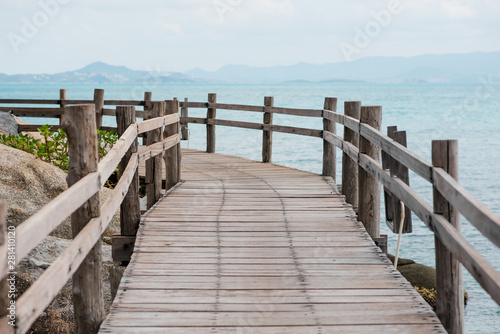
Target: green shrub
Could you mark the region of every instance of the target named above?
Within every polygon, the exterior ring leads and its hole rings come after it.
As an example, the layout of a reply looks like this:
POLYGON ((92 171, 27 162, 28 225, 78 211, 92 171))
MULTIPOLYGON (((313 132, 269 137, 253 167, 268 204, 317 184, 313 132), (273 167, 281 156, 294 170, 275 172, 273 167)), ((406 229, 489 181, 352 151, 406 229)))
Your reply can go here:
MULTIPOLYGON (((58 167, 67 172, 69 161, 68 145, 66 133, 61 129, 52 132, 50 125, 42 125, 38 130, 43 139, 36 139, 26 134, 14 135, 0 135, 0 143, 26 152, 34 155, 42 160, 50 163, 58 167)), ((99 161, 103 158, 118 140, 118 135, 114 132, 110 132, 98 130, 99 152, 99 161)))

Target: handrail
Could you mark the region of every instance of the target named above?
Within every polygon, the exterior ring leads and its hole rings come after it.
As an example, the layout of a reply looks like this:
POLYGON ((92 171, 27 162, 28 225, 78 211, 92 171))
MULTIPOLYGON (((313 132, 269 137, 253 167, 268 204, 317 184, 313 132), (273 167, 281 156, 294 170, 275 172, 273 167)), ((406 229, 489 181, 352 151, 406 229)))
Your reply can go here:
MULTIPOLYGON (((37 318, 56 296, 76 271, 99 239, 124 199, 138 169, 139 164, 177 145, 180 141, 180 134, 177 133, 158 143, 142 148, 140 152, 132 154, 121 176, 119 181, 106 202, 102 205, 99 217, 91 219, 65 250, 18 300, 16 316, 18 319, 16 333, 26 333, 37 318)), ((114 146, 99 164, 97 171, 89 174, 62 193, 36 213, 17 227, 18 239, 16 247, 16 261, 19 262, 64 220, 93 196, 103 187, 109 177, 136 140, 138 135, 156 129, 161 129, 168 125, 174 125, 179 123, 179 115, 175 114, 131 124, 125 131, 114 146)), ((8 272, 7 267, 7 256, 0 256, 0 279, 4 279, 8 272)), ((0 328, 6 328, 7 317, 3 317, 0 321, 0 328)), ((1 250, 5 251, 3 245, 1 250)))
MULTIPOLYGON (((270 161, 270 155, 272 142, 269 138, 270 133, 279 132, 323 138, 325 152, 327 145, 333 145, 345 153, 345 157, 352 160, 381 184, 394 196, 401 201, 425 223, 447 249, 471 274, 494 300, 500 305, 500 275, 443 215, 435 213, 434 209, 404 182, 395 175, 389 174, 376 159, 364 153, 355 145, 337 135, 331 124, 339 124, 359 135, 399 163, 427 181, 457 210, 469 220, 471 224, 498 247, 500 247, 500 217, 475 198, 444 170, 432 164, 369 124, 352 117, 336 112, 336 99, 330 99, 323 109, 278 108, 272 102, 259 106, 217 103, 215 94, 210 94, 208 102, 181 102, 176 104, 183 107, 183 117, 179 117, 178 113, 140 122, 133 127, 129 127, 112 150, 99 166, 98 172, 88 175, 40 211, 38 215, 51 222, 35 233, 33 226, 38 225, 36 216, 19 227, 20 240, 24 238, 40 241, 47 235, 65 218, 72 207, 76 208, 86 201, 112 172, 132 143, 138 135, 164 126, 179 123, 186 127, 188 123, 205 124, 212 135, 207 137, 207 146, 212 152, 215 145, 215 125, 243 128, 263 131, 268 134, 268 141, 263 139, 263 160, 270 161), (323 118, 324 122, 323 130, 278 125, 272 124, 272 114, 279 114, 323 118), (264 116, 263 123, 216 119, 216 109, 255 112, 261 112, 264 116), (187 108, 200 108, 208 110, 207 117, 188 117, 187 108), (70 198, 76 193, 83 194, 79 201, 70 206, 70 200, 61 199, 66 196, 70 198), (59 210, 53 210, 57 206, 59 210)), ((137 164, 179 144, 180 136, 176 134, 140 150, 132 157, 137 164)), ((61 115, 61 108, 10 108, 0 107, 0 110, 11 110, 25 116, 42 115, 49 117, 61 115)), ((72 102, 93 102, 85 100, 22 100, 0 99, 0 104, 68 104, 72 102)), ((149 98, 142 101, 122 101, 114 100, 102 101, 104 105, 112 105, 145 106, 143 116, 147 116, 152 103, 149 98)), ((31 248, 22 240, 18 247, 19 256, 24 257, 31 248)), ((102 114, 111 116, 116 113, 111 109, 102 109, 102 114)), ((335 161, 335 157, 323 154, 324 166, 326 158, 335 161)), ((0 259, 0 269, 6 266, 5 259, 0 259)), ((328 175, 334 176, 331 171, 328 175)))

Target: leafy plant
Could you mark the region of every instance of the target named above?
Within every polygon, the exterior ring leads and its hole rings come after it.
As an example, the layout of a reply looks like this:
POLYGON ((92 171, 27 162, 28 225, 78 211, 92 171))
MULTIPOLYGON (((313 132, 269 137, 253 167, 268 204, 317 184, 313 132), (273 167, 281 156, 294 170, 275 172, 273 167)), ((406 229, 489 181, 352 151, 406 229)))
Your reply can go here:
MULTIPOLYGON (((50 125, 44 125, 37 129, 43 139, 36 139, 28 135, 22 134, 18 136, 14 135, 0 135, 0 143, 26 152, 34 155, 44 161, 49 162, 67 172, 69 163, 69 157, 67 137, 65 132, 61 129, 52 132, 50 125)), ((118 135, 114 132, 109 132, 98 129, 98 135, 99 161, 105 156, 118 140, 118 135)))

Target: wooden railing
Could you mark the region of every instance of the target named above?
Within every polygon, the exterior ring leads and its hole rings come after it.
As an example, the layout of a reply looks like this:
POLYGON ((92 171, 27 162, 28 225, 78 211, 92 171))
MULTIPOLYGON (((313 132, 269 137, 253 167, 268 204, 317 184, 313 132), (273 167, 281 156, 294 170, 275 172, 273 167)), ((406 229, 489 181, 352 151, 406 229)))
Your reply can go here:
MULTIPOLYGON (((404 203, 405 211, 410 210, 424 222, 435 235, 436 243, 437 290, 437 313, 446 329, 451 333, 463 332, 463 287, 460 263, 464 266, 492 298, 500 305, 500 275, 460 233, 459 212, 495 245, 500 247, 500 218, 476 199, 456 181, 457 157, 457 141, 433 141, 431 163, 407 149, 405 133, 391 128, 387 136, 380 132, 382 112, 381 107, 362 106, 360 101, 346 102, 344 106, 344 114, 337 113, 337 98, 326 98, 323 109, 276 108, 272 97, 266 97, 262 106, 216 103, 216 94, 210 94, 207 102, 181 102, 182 112, 180 123, 184 131, 189 123, 206 124, 207 152, 214 152, 216 145, 215 125, 263 130, 262 162, 272 162, 272 132, 279 132, 321 138, 323 142, 323 175, 335 178, 336 170, 336 147, 342 151, 342 192, 346 197, 347 202, 358 208, 358 216, 376 243, 383 244, 384 239, 380 234, 380 217, 381 185, 386 189, 386 212, 397 231, 402 212, 399 203, 404 203), (273 124, 273 114, 280 114, 323 118, 323 130, 279 125, 273 124), (433 207, 409 186, 408 169, 414 172, 432 185, 434 189, 433 207), (218 119, 215 112, 219 109, 239 111, 259 112, 263 114, 262 123, 218 119), (207 117, 188 117, 188 108, 201 108, 207 110, 207 117), (336 134, 336 124, 344 126, 344 139, 336 134), (380 162, 381 154, 384 161, 380 162)), ((63 211, 54 209, 62 199, 57 199, 20 227, 18 231, 21 248, 18 253, 20 259, 74 209, 80 206, 96 192, 138 135, 143 132, 152 130, 161 126, 175 123, 179 105, 178 101, 170 101, 176 115, 139 123, 124 132, 117 147, 99 166, 98 172, 91 173, 68 190, 64 197, 71 197, 80 199, 63 211), (35 232, 27 227, 45 219, 52 222, 42 228, 43 233, 35 232)), ((147 151, 132 154, 131 162, 124 174, 126 180, 140 161, 149 158, 178 143, 180 137, 176 136, 148 147, 147 151)), ((124 196, 122 191, 111 205, 102 209, 101 218, 93 218, 86 228, 96 242, 116 205, 124 196)), ((103 101, 100 105, 115 105, 144 106, 151 112, 150 95, 146 94, 144 101, 103 101)), ((1 103, 67 104, 86 101, 56 100, 0 100, 1 103)), ((81 254, 72 254, 79 246, 75 246, 65 255, 69 260, 61 260, 62 266, 72 263, 71 270, 75 270, 76 263, 80 263, 81 254)), ((19 116, 40 116, 35 109, 19 108, 1 108, 11 110, 19 116)), ((55 294, 53 290, 42 302, 36 304, 39 313, 55 294)), ((174 156, 170 149, 167 160, 173 166, 180 161, 178 151, 174 156)), ((178 163, 168 174, 172 180, 180 180, 178 163)), ((61 109, 43 109, 45 115, 62 116, 61 109)), ((37 316, 25 314, 29 309, 25 306, 22 315, 31 321, 37 316)), ((23 302, 40 299, 33 293, 24 298, 23 302)), ((103 109, 101 115, 113 115, 115 111, 103 109)), ((408 233, 410 221, 407 217, 403 226, 408 233)), ((128 180, 118 185, 122 190, 129 186, 128 180)), ((77 235, 74 244, 84 243, 77 235)), ((155 190, 151 190, 148 196, 154 196, 155 190)), ((25 131, 30 127, 20 127, 25 131)))
MULTIPOLYGON (((69 280, 73 276, 73 295, 76 325, 78 333, 96 333, 104 317, 104 305, 102 297, 102 279, 101 236, 117 210, 121 207, 121 238, 134 240, 140 219, 138 167, 142 161, 150 162, 165 153, 168 184, 173 185, 180 180, 178 164, 180 160, 180 136, 177 130, 179 121, 178 101, 148 102, 147 120, 135 124, 135 105, 141 105, 134 101, 116 108, 117 121, 120 138, 103 160, 98 165, 97 158, 96 104, 67 106, 53 115, 63 116, 62 127, 68 135, 70 158, 68 177, 69 188, 16 228, 15 256, 7 257, 8 252, 12 253, 12 244, 0 241, 0 279, 5 285, 5 277, 15 270, 10 266, 18 263, 62 222, 70 215, 74 238, 68 247, 16 302, 12 318, 3 310, 0 325, 0 333, 25 333, 69 280), (98 193, 119 164, 120 179, 106 202, 100 207, 98 193), (148 135, 148 146, 137 150, 137 136, 144 133, 148 135), (169 129, 164 140, 161 130, 164 126, 169 129), (16 327, 12 326, 14 318, 16 327)), ((149 178, 148 195, 157 200, 160 196, 162 177, 156 172, 149 178)), ((33 110, 15 109, 18 115, 37 115, 33 110)), ((57 101, 67 105, 84 101, 57 101)), ((10 303, 6 295, 1 295, 2 303, 10 303)), ((0 204, 0 217, 4 221, 3 206, 0 204)), ((35 101, 44 104, 52 101, 35 101)))
MULTIPOLYGON (((414 213, 434 232, 436 241, 437 299, 437 314, 449 333, 463 333, 464 305, 464 294, 460 262, 492 298, 500 305, 500 275, 495 269, 460 233, 459 212, 496 246, 500 248, 500 217, 487 208, 462 187, 456 179, 458 165, 457 141, 432 141, 432 164, 406 148, 405 132, 395 132, 393 126, 388 137, 380 132, 382 109, 376 106, 362 106, 360 101, 345 102, 345 114, 336 113, 337 99, 326 97, 324 110, 284 108, 273 107, 273 97, 265 97, 264 106, 231 105, 212 102, 205 103, 187 102, 180 104, 185 108, 207 108, 207 118, 181 117, 181 124, 194 123, 207 125, 207 152, 215 151, 215 125, 263 130, 262 162, 271 162, 272 132, 278 132, 323 138, 323 175, 335 177, 336 147, 343 152, 342 175, 342 191, 349 203, 358 208, 358 216, 375 242, 383 242, 380 232, 380 208, 381 184, 387 192, 386 208, 397 231, 401 216, 400 201, 404 203, 405 209, 414 213), (272 124, 272 114, 282 114, 323 118, 323 130, 319 130, 277 125, 272 124), (215 118, 217 109, 257 112, 263 113, 263 123, 257 123, 223 120, 215 118), (433 207, 428 203, 409 186, 408 169, 432 184, 434 191, 433 207), (344 126, 344 138, 339 137, 336 133, 336 124, 344 126), (381 152, 384 157, 384 167, 380 162, 381 152)), ((410 219, 409 211, 403 224, 407 225, 410 219)), ((209 100, 216 101, 215 94, 210 94, 209 100)))

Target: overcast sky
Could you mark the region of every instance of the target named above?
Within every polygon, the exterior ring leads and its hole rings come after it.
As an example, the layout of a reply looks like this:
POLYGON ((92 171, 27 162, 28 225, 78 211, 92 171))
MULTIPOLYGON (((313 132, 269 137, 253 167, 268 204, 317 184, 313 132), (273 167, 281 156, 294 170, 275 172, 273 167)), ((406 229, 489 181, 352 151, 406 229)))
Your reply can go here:
POLYGON ((500 0, 245 0, 144 0, 140 1, 112 0, 0 0, 0 73, 52 73, 77 69, 95 61, 102 61, 115 65, 124 65, 134 69, 152 69, 162 71, 183 71, 197 67, 214 70, 226 64, 242 64, 262 66, 285 65, 301 62, 320 63, 344 61, 369 56, 408 56, 431 53, 463 53, 477 51, 500 51, 500 0))

